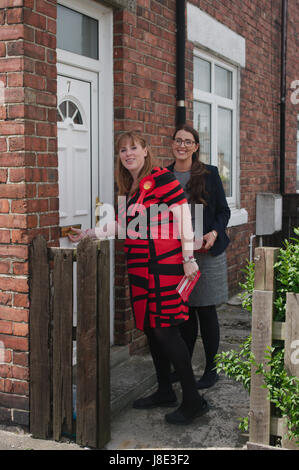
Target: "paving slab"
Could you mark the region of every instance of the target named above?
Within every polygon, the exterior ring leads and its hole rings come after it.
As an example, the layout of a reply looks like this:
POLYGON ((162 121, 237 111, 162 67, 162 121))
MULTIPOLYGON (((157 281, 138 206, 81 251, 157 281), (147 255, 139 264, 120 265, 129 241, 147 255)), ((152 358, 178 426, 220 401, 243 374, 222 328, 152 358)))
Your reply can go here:
MULTIPOLYGON (((149 355, 129 357, 124 353, 124 361, 120 360, 112 371, 111 391, 112 401, 111 441, 106 445, 105 450, 189 449, 210 450, 244 450, 249 439, 248 435, 244 434, 238 429, 239 419, 247 415, 249 410, 249 396, 241 384, 227 378, 224 374, 220 374, 220 379, 213 387, 201 392, 210 404, 210 412, 187 426, 181 426, 171 425, 165 422, 164 415, 170 410, 163 408, 159 408, 151 410, 136 410, 132 408, 132 401, 138 397, 149 394, 156 387, 153 367, 149 355), (120 377, 120 369, 124 373, 120 377)), ((221 341, 219 351, 225 351, 229 349, 237 349, 251 331, 251 316, 238 304, 225 304, 218 308, 221 341)), ((0 450, 88 450, 68 440, 58 442, 47 440, 35 439, 29 434, 18 428, 6 428, 0 425, 0 450)), ((200 377, 204 367, 204 354, 200 336, 197 342, 193 359, 193 365, 196 377, 200 377)), ((181 394, 180 384, 175 384, 175 388, 179 398, 181 394)))
MULTIPOLYGON (((244 449, 249 438, 247 434, 242 433, 238 428, 240 418, 247 416, 249 409, 249 395, 241 384, 220 373, 220 379, 212 388, 204 390, 202 394, 211 406, 208 414, 194 421, 191 425, 185 426, 171 425, 165 422, 164 415, 173 409, 158 408, 149 410, 135 410, 129 404, 112 418, 112 440, 106 445, 107 450, 152 449, 231 449, 240 450, 244 449)), ((251 332, 251 316, 239 305, 234 305, 225 304, 218 309, 221 336, 219 352, 231 349, 238 349, 240 345, 251 332)), ((194 354, 193 366, 196 377, 200 377, 204 368, 204 354, 201 340, 199 336, 194 354)), ((180 384, 174 384, 179 400, 181 396, 180 384)), ((155 390, 156 384, 148 390, 144 396, 155 390)), ((140 370, 134 370, 132 374, 140 374, 140 370)))

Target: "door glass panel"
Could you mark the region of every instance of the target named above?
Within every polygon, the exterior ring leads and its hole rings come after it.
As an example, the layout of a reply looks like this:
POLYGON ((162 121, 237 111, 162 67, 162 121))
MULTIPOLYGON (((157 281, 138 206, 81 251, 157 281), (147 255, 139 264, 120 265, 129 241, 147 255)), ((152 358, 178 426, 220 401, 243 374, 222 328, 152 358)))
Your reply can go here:
POLYGON ((194 88, 197 89, 208 92, 211 92, 211 63, 205 60, 195 57, 194 62, 194 88))
POLYGON ((200 160, 205 163, 210 164, 211 160, 211 105, 201 102, 195 101, 194 106, 194 128, 199 132, 200 146, 200 151, 199 149, 200 156, 200 160))
POLYGON ((224 68, 217 65, 215 65, 215 92, 216 94, 225 98, 232 99, 232 72, 229 71, 224 68))
POLYGON ((68 101, 68 117, 73 118, 74 115, 77 109, 76 105, 70 101, 68 101))
POLYGON ((57 9, 57 47, 61 49, 85 56, 95 59, 98 59, 98 21, 85 15, 58 4, 57 9))
POLYGON ((83 121, 82 116, 76 104, 69 100, 65 100, 59 105, 58 110, 58 114, 59 118, 58 121, 63 121, 68 117, 72 119, 75 124, 79 124, 82 125, 83 121))
POLYGON ((60 113, 63 119, 64 120, 67 115, 66 106, 66 101, 65 101, 61 103, 59 107, 60 113))
POLYGON ((217 139, 217 147, 218 161, 217 165, 223 184, 226 196, 228 197, 232 195, 232 111, 230 110, 219 107, 218 110, 218 116, 217 139))

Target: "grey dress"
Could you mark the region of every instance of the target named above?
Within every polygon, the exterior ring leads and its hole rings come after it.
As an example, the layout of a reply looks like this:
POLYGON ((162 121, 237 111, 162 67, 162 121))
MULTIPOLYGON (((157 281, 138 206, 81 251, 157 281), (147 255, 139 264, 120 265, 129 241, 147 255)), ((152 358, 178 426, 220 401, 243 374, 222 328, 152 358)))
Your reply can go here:
MULTIPOLYGON (((225 250, 219 256, 214 256, 208 252, 204 253, 196 252, 194 254, 198 264, 201 274, 201 275, 189 298, 189 306, 199 306, 218 305, 227 302, 228 298, 227 268, 226 255, 225 250)), ((185 192, 187 199, 189 198, 188 192, 186 191, 186 187, 191 175, 191 171, 184 172, 180 172, 173 170, 174 174, 176 178, 181 184, 185 192)), ((194 225, 195 221, 192 217, 193 229, 195 229, 194 225)))

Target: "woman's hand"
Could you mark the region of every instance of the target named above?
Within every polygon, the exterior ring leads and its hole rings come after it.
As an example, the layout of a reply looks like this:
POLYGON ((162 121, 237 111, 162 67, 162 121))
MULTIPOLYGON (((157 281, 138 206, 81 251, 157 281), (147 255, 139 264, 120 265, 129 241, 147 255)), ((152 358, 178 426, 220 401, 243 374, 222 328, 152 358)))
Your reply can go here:
POLYGON ((216 231, 215 230, 211 230, 213 231, 207 233, 203 236, 204 244, 204 248, 207 250, 209 250, 214 244, 216 240, 218 235, 216 231))
POLYGON ((72 233, 68 233, 68 238, 69 238, 71 242, 76 243, 78 242, 87 236, 91 237, 92 238, 96 238, 94 229, 89 229, 83 230, 71 227, 71 231, 76 233, 76 235, 75 235, 72 233))
POLYGON ((184 268, 184 272, 186 276, 189 280, 193 280, 195 278, 196 274, 199 269, 198 265, 195 261, 191 261, 186 262, 183 264, 184 268))

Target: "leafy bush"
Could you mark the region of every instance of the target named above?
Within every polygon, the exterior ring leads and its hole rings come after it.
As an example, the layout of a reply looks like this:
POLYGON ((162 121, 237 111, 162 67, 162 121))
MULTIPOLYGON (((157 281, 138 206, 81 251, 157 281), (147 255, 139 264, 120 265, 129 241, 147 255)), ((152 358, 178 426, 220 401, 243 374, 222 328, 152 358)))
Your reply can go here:
MULTIPOLYGON (((281 249, 277 261, 274 266, 276 283, 276 299, 274 303, 275 309, 275 320, 280 321, 285 321, 286 297, 287 292, 299 293, 299 238, 291 238, 291 243, 287 240, 284 241, 285 248, 281 249)), ((299 228, 294 229, 295 234, 299 237, 299 228)))
MULTIPOLYGON (((240 346, 240 351, 233 350, 221 353, 216 356, 216 366, 217 372, 223 371, 226 375, 237 381, 241 381, 245 389, 250 392, 251 369, 254 365, 257 374, 262 374, 264 378, 264 383, 263 387, 268 389, 268 398, 282 417, 286 418, 289 439, 294 439, 299 446, 299 377, 288 376, 284 366, 284 350, 281 346, 269 347, 265 354, 266 363, 257 364, 251 349, 251 335, 240 346)), ((290 242, 284 241, 285 248, 281 249, 274 267, 275 271, 276 290, 275 309, 274 319, 278 321, 284 321, 286 305, 286 292, 299 293, 299 238, 295 238, 290 242)), ((239 284, 243 291, 241 295, 242 305, 247 311, 252 312, 252 296, 254 288, 254 263, 248 262, 245 270, 245 282, 239 284)), ((244 431, 248 431, 248 416, 241 420, 239 428, 244 431)), ((299 228, 294 230, 297 237, 299 236, 299 228)))
POLYGON ((240 286, 243 291, 240 295, 240 297, 242 301, 242 307, 244 308, 251 313, 252 311, 252 298, 254 287, 255 269, 255 265, 253 261, 249 262, 247 259, 247 264, 244 269, 241 270, 245 273, 245 282, 243 283, 239 283, 240 286))

